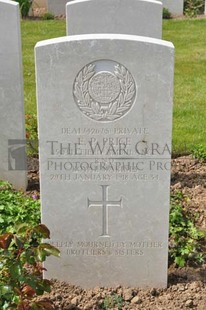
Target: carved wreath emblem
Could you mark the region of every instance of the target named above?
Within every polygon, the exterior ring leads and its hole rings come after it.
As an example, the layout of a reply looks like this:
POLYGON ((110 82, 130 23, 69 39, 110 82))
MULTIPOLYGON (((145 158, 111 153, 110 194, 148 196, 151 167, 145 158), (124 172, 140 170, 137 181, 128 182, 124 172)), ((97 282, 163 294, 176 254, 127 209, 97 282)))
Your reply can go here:
POLYGON ((110 61, 109 70, 102 71, 98 69, 98 65, 101 61, 86 65, 77 75, 74 82, 73 91, 73 95, 77 105, 82 112, 88 117, 94 120, 102 122, 106 122, 115 120, 125 115, 132 107, 136 94, 136 88, 134 80, 131 74, 123 65, 110 61))

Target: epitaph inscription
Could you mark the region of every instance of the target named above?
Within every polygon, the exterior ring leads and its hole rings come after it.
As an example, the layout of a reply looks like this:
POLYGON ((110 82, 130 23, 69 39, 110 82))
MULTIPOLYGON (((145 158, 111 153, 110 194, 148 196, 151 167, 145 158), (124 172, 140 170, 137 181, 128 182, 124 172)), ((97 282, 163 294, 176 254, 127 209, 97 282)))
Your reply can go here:
POLYGON ((124 116, 131 109, 135 99, 136 93, 136 89, 135 82, 131 74, 126 67, 114 61, 108 60, 99 60, 85 66, 77 75, 74 82, 73 93, 74 99, 82 113, 91 119, 101 122, 108 122, 116 120, 124 116), (106 66, 107 70, 104 70, 106 66))
POLYGON ((147 255, 147 250, 157 251, 161 251, 165 245, 159 241, 143 241, 145 240, 140 241, 136 240, 137 241, 120 241, 116 242, 111 239, 103 239, 96 241, 85 241, 87 240, 75 241, 71 240, 63 242, 61 241, 47 241, 51 244, 60 249, 61 253, 64 253, 69 256, 77 256, 75 257, 84 256, 88 256, 92 257, 97 256, 114 256, 118 257, 133 256, 139 257, 147 255))

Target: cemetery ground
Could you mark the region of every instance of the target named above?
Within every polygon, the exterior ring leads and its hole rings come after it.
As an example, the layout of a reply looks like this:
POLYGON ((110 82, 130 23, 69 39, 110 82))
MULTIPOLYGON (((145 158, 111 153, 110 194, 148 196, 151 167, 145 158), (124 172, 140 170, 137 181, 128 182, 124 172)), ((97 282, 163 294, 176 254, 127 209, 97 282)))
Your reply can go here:
MULTIPOLYGON (((205 99, 206 65, 205 43, 206 20, 197 20, 176 20, 164 21, 163 38, 174 43, 176 50, 175 73, 174 117, 173 136, 173 149, 174 157, 172 161, 171 190, 171 216, 170 245, 169 276, 168 289, 152 289, 126 288, 119 287, 113 288, 96 288, 92 290, 85 290, 66 283, 54 280, 52 292, 37 298, 39 300, 48 300, 52 302, 53 308, 65 310, 72 309, 133 309, 160 310, 169 309, 173 310, 188 309, 206 310, 206 265, 204 260, 206 251, 205 238, 200 235, 199 231, 206 231, 206 143, 205 139, 206 129, 205 122, 206 118, 205 99), (193 155, 181 156, 192 151, 193 155)), ((65 20, 43 21, 32 21, 24 20, 22 24, 25 91, 27 138, 36 139, 36 110, 34 64, 33 48, 37 41, 65 35, 65 20)), ((1 186, 0 190, 6 206, 17 206, 15 210, 11 208, 5 211, 5 217, 1 217, 1 230, 5 229, 17 220, 33 224, 38 223, 40 215, 39 208, 39 185, 38 162, 37 157, 30 157, 29 162, 29 187, 25 197, 8 189, 7 185, 1 186)), ((4 214, 4 208, 1 202, 1 214, 4 214)), ((56 262, 58 269, 58 258, 56 262)))

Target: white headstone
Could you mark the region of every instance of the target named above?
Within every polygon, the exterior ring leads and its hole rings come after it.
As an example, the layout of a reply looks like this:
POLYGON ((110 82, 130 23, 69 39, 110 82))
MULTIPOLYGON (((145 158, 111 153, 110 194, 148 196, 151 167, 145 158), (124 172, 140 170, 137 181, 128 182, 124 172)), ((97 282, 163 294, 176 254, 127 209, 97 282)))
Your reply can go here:
POLYGON ((179 16, 179 15, 183 15, 183 13, 184 1, 182 0, 161 0, 163 5, 163 7, 167 8, 171 14, 179 16))
POLYGON ((0 0, 0 83, 0 179, 2 179, 10 181, 16 189, 26 189, 27 183, 25 163, 24 141, 22 141, 25 137, 24 103, 23 96, 22 56, 21 51, 20 22, 19 3, 5 0, 0 0))
POLYGON ((162 3, 157 1, 139 0, 77 0, 67 3, 66 7, 67 23, 67 35, 74 35, 94 33, 116 33, 145 36, 149 37, 160 38, 162 37, 162 3))
POLYGON ((40 151, 42 220, 51 230, 51 242, 61 250, 61 258, 57 269, 56 261, 51 258, 46 264, 46 277, 61 279, 85 287, 125 285, 132 286, 166 287, 167 283, 168 227, 170 180, 170 153, 172 118, 174 49, 172 44, 168 42, 144 37, 106 34, 71 36, 40 42, 36 46, 36 66, 40 151))
POLYGON ((48 12, 54 14, 56 16, 64 15, 65 17, 66 13, 66 3, 72 0, 47 0, 47 8, 48 12))

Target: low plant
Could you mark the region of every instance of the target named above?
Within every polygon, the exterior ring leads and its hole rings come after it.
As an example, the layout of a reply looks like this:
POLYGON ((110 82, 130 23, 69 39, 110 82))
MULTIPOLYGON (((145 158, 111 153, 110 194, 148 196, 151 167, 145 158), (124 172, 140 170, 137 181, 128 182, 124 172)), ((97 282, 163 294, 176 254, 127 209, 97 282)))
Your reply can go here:
POLYGON ((35 115, 27 114, 25 115, 26 137, 26 138, 32 140, 37 140, 38 138, 37 121, 37 116, 34 114, 35 115))
POLYGON ((170 12, 167 8, 163 7, 163 19, 171 19, 172 18, 172 14, 170 12))
POLYGON ((40 223, 40 202, 37 195, 33 195, 33 197, 29 197, 24 194, 20 192, 15 191, 9 183, 4 181, 0 181, 0 234, 4 233, 5 231, 13 233, 16 225, 26 223, 32 226, 36 225, 40 223))
POLYGON ((54 20, 55 17, 54 14, 50 13, 51 12, 46 12, 42 17, 43 20, 54 20))
POLYGON ((196 17, 198 15, 203 14, 204 8, 204 0, 185 0, 184 3, 184 14, 189 17, 196 17))
POLYGON ((206 233, 198 229, 195 225, 195 220, 194 216, 183 208, 182 203, 184 199, 188 199, 180 192, 178 192, 171 196, 170 222, 170 226, 169 235, 170 239, 169 254, 169 259, 171 263, 175 263, 177 266, 182 267, 191 262, 199 264, 203 263, 205 258, 206 235, 206 233))
POLYGON ((47 243, 41 243, 41 238, 50 238, 50 233, 48 229, 45 225, 41 224, 31 227, 26 224, 22 224, 17 228, 15 233, 5 233, 0 236, 0 309, 5 310, 13 310, 11 309, 24 310, 53 309, 51 302, 47 301, 33 302, 32 299, 37 295, 41 295, 45 292, 50 292, 50 281, 42 278, 42 262, 44 262, 48 256, 53 255, 58 257, 60 254, 59 250, 47 243))
POLYGON ((206 161, 206 146, 201 144, 199 145, 198 145, 192 148, 191 152, 194 158, 198 159, 202 161, 206 161))
POLYGON ((27 148, 27 155, 30 156, 38 156, 38 136, 37 121, 37 117, 36 115, 32 115, 28 114, 26 115, 25 116, 25 124, 26 130, 27 148))
POLYGON ((102 305, 102 309, 106 310, 109 309, 114 308, 120 310, 122 309, 123 305, 123 299, 120 295, 116 294, 108 296, 106 296, 104 300, 102 305))
POLYGON ((14 0, 19 3, 21 13, 22 17, 23 19, 23 17, 27 17, 29 15, 29 11, 32 5, 32 0, 14 0))

